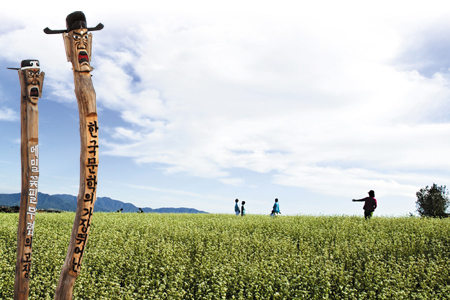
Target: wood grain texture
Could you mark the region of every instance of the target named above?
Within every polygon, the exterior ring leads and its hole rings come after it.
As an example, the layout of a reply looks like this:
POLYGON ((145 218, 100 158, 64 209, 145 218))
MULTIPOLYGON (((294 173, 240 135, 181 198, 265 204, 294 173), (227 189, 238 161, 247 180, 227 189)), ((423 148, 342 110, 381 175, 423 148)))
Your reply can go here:
MULTIPOLYGON (((38 121, 39 115, 37 103, 32 103, 29 98, 28 87, 26 76, 26 71, 18 70, 21 89, 20 109, 21 121, 21 195, 17 239, 17 254, 15 276, 14 295, 14 299, 19 300, 28 299, 29 289, 29 283, 31 267, 32 243, 33 238, 38 189, 39 167, 38 128, 38 121)), ((42 89, 42 83, 39 88, 42 89)))
POLYGON ((85 248, 87 243, 92 215, 96 198, 98 159, 98 123, 96 107, 96 94, 92 82, 90 72, 79 72, 74 70, 75 93, 78 101, 80 126, 80 181, 79 192, 77 198, 77 209, 73 227, 66 257, 61 273, 55 295, 55 299, 72 299, 73 295, 73 288, 75 281, 81 270, 81 264, 85 248))
POLYGON ((81 265, 89 234, 91 220, 96 199, 98 160, 98 124, 96 102, 96 96, 90 73, 93 69, 90 65, 92 49, 92 35, 87 28, 81 28, 80 23, 86 26, 85 17, 82 12, 76 11, 66 17, 66 24, 70 31, 62 33, 67 60, 71 62, 74 78, 75 94, 78 102, 80 131, 80 181, 76 213, 65 261, 62 268, 54 299, 72 300, 74 283, 81 270, 81 265))

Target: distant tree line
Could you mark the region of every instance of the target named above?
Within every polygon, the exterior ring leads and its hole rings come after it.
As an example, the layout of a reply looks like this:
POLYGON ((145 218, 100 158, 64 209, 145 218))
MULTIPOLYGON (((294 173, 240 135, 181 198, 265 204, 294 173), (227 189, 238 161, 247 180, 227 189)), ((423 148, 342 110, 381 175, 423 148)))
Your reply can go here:
POLYGON ((0 212, 5 213, 18 213, 19 211, 19 206, 0 206, 0 212))
MULTIPOLYGON (((19 213, 19 211, 20 207, 16 205, 17 206, 0 206, 0 213, 19 213)), ((38 209, 37 211, 40 213, 58 213, 62 212, 60 210, 50 209, 38 209)))

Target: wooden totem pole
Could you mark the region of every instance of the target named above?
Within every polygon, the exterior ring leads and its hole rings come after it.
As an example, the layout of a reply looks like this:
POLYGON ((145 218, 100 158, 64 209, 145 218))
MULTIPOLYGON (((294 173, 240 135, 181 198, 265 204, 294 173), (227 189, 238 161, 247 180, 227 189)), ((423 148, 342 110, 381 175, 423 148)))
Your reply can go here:
POLYGON ((38 131, 38 120, 39 116, 38 107, 38 100, 41 96, 45 72, 40 72, 39 60, 23 60, 21 63, 21 68, 10 68, 18 71, 21 89, 21 99, 20 103, 21 119, 21 169, 22 173, 21 182, 21 194, 18 229, 17 236, 17 255, 15 276, 14 299, 28 299, 31 264, 32 247, 38 192, 39 164, 38 131))
POLYGON ((101 30, 104 26, 100 23, 94 28, 87 28, 85 14, 79 10, 68 15, 66 19, 66 30, 51 30, 45 27, 44 32, 48 34, 63 34, 65 49, 68 61, 72 63, 74 79, 75 92, 79 109, 80 135, 81 140, 80 163, 80 185, 77 200, 77 210, 67 253, 55 294, 55 299, 72 299, 74 283, 81 270, 81 264, 89 233, 90 225, 96 199, 98 161, 98 126, 96 104, 96 96, 92 82, 90 73, 93 69, 90 65, 92 50, 92 35, 89 31, 101 30))

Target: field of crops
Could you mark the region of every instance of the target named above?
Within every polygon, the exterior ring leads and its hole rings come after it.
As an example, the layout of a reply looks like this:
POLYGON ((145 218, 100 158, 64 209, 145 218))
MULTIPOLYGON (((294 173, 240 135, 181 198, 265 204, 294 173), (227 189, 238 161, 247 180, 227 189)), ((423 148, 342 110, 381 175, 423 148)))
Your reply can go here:
MULTIPOLYGON (((243 218, 230 215, 198 214, 139 214, 95 213, 81 271, 74 288, 74 299, 450 299, 450 219, 394 218, 375 217, 368 221, 360 217, 336 216, 283 216, 275 218, 249 215, 243 218)), ((52 299, 65 256, 74 217, 73 213, 38 214, 36 218, 30 286, 30 299, 52 299)), ((16 235, 18 214, 0 214, 0 299, 12 299, 14 286, 16 235)))

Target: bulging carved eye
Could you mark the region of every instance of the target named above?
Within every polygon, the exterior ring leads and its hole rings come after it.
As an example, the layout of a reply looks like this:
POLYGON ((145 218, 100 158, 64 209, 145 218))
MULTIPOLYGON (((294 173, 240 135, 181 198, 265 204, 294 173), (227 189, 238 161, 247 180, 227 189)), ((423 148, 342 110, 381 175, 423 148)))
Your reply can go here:
POLYGON ((31 77, 33 76, 33 72, 32 71, 28 71, 28 76, 31 77))
POLYGON ((80 38, 80 36, 78 35, 73 35, 73 39, 75 40, 79 40, 80 38))
POLYGON ((38 71, 40 70, 36 71, 35 75, 36 73, 36 75, 40 75, 40 71, 38 71))

